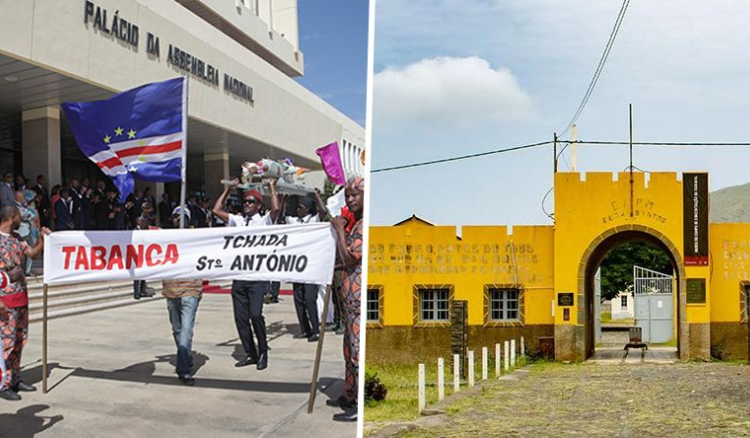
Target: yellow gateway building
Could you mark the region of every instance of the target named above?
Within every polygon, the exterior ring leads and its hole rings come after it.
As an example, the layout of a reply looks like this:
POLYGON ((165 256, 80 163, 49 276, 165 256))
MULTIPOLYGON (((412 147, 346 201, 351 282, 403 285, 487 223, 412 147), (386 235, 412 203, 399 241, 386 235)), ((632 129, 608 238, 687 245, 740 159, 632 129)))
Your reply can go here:
POLYGON ((629 241, 648 242, 664 250, 672 260, 674 276, 670 323, 680 358, 709 358, 713 352, 725 359, 747 359, 750 346, 748 314, 750 283, 750 223, 708 223, 708 174, 704 173, 583 173, 555 173, 555 226, 464 226, 459 238, 454 226, 434 226, 416 217, 388 227, 370 227, 367 310, 367 348, 379 357, 443 355, 463 344, 463 348, 476 349, 523 336, 529 353, 553 349, 555 360, 585 360, 595 352, 595 273, 606 254, 617 245, 629 241))

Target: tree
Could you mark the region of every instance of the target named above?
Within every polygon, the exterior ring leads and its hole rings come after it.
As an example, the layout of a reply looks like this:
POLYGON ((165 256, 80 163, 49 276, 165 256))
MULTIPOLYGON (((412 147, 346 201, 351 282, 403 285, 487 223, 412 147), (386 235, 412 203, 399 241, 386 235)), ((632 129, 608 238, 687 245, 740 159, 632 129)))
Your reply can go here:
POLYGON ((640 242, 629 242, 620 245, 611 250, 605 257, 600 266, 601 270, 601 300, 610 300, 616 297, 619 292, 625 291, 627 287, 633 284, 633 269, 634 265, 671 275, 673 274, 673 268, 671 260, 665 251, 649 244, 640 242))

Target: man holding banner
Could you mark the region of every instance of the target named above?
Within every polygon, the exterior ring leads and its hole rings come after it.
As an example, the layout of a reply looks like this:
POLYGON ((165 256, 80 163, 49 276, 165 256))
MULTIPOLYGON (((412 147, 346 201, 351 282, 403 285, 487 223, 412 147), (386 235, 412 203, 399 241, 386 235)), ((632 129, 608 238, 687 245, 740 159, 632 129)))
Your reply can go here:
MULTIPOLYGON (((22 352, 28 337, 28 293, 24 278, 16 276, 16 281, 6 282, 6 286, 0 289, 0 339, 2 343, 6 374, 5 384, 0 390, 0 398, 15 401, 22 399, 16 392, 23 391, 35 391, 36 388, 22 381, 20 376, 21 360, 22 352)), ((10 205, 0 208, 0 271, 12 271, 23 266, 23 256, 34 258, 40 254, 44 245, 44 238, 39 239, 36 245, 32 248, 20 239, 15 232, 21 226, 21 215, 17 207, 10 205)), ((46 236, 50 231, 46 227, 41 230, 46 236)))
MULTIPOLYGON (((293 285, 294 302, 300 328, 301 332, 293 337, 296 339, 308 338, 308 342, 316 342, 319 338, 319 332, 320 322, 317 306, 317 298, 319 286, 315 284, 295 283, 293 285)), ((320 222, 320 218, 315 208, 315 201, 309 197, 298 197, 297 216, 287 216, 284 221, 288 224, 299 224, 316 223, 320 222)))
MULTIPOLYGON (((266 369, 268 358, 267 354, 268 348, 266 334, 265 320, 262 313, 265 296, 268 292, 270 285, 268 281, 254 281, 234 280, 231 292, 236 327, 245 352, 248 356, 234 365, 240 367, 256 364, 258 370, 266 369), (252 337, 253 330, 258 340, 257 350, 252 337)), ((239 184, 239 180, 234 180, 232 186, 226 186, 224 191, 216 201, 213 211, 214 215, 226 223, 228 227, 260 227, 274 224, 281 209, 276 189, 276 179, 271 179, 269 183, 271 195, 271 211, 264 212, 263 196, 257 190, 246 190, 243 195, 243 215, 230 214, 225 209, 224 204, 231 190, 235 190, 239 184)))
MULTIPOLYGON (((6 270, 0 270, 0 290, 4 290, 11 282, 17 282, 23 280, 24 276, 24 270, 19 266, 17 266, 12 269, 6 273, 6 270)), ((4 388, 7 377, 7 372, 4 357, 0 361, 0 388, 4 388)))

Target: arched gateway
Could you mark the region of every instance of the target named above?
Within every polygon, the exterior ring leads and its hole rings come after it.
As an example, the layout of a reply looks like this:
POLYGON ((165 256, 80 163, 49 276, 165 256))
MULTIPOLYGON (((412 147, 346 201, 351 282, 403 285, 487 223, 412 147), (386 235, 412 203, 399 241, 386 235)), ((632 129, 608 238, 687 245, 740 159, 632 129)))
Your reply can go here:
MULTIPOLYGON (((664 251, 670 258, 677 282, 677 313, 676 311, 678 353, 685 348, 689 348, 687 336, 687 323, 679 317, 686 314, 685 266, 676 247, 667 237, 655 230, 641 225, 628 225, 609 229, 593 240, 589 246, 591 250, 585 252, 579 265, 578 280, 578 290, 582 292, 582 304, 578 308, 578 321, 582 321, 583 329, 583 357, 587 358, 593 355, 594 351, 594 286, 594 277, 599 266, 609 251, 622 243, 631 242, 642 242, 647 243, 664 251)), ((561 348, 556 350, 559 360, 581 359, 574 356, 580 354, 582 346, 578 345, 566 352, 561 348)), ((555 334, 557 344, 562 345, 570 341, 568 332, 561 324, 555 334)))
POLYGON ((708 223, 708 175, 704 173, 650 173, 597 173, 559 173, 555 175, 555 226, 514 226, 511 233, 506 226, 464 226, 459 238, 454 227, 435 226, 415 217, 391 227, 370 228, 367 347, 379 354, 435 355, 448 353, 457 338, 456 326, 465 320, 456 317, 455 308, 466 312, 464 332, 470 349, 477 349, 510 339, 524 337, 529 352, 554 343, 555 360, 585 360, 594 351, 594 321, 593 288, 595 271, 608 251, 624 241, 644 241, 662 249, 671 258, 677 283, 673 319, 680 358, 701 357, 748 358, 747 286, 750 282, 750 224, 708 223))

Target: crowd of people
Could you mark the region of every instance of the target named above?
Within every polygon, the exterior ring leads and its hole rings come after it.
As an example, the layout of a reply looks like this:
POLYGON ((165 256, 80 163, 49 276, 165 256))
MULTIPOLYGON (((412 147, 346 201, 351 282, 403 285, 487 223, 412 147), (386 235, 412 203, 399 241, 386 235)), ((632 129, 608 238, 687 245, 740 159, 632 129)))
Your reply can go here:
MULTIPOLYGON (((22 210, 22 227, 28 227, 37 236, 41 227, 47 227, 54 231, 65 230, 131 230, 137 228, 139 218, 143 215, 149 218, 150 225, 157 225, 163 228, 171 228, 175 225, 171 221, 172 212, 178 203, 165 192, 158 204, 149 187, 142 190, 135 190, 123 200, 120 199, 118 190, 101 179, 92 187, 89 177, 73 178, 61 184, 56 184, 48 190, 45 175, 38 175, 35 184, 23 175, 15 175, 11 172, 5 172, 0 183, 0 208, 4 205, 15 205, 22 210)), ((215 218, 211 210, 211 200, 191 195, 186 202, 191 215, 188 228, 200 228, 224 225, 221 221, 215 218)), ((19 231, 25 235, 23 228, 19 231)))
MULTIPOLYGON (((136 190, 121 203, 117 191, 100 179, 93 190, 88 178, 74 179, 47 192, 45 176, 39 175, 34 186, 26 177, 6 172, 0 185, 0 337, 3 350, 3 383, 0 387, 0 399, 20 400, 19 392, 37 390, 20 379, 21 352, 28 336, 28 295, 24 278, 29 273, 31 260, 41 253, 44 240, 40 236, 55 230, 112 230, 180 228, 180 208, 165 194, 155 210, 156 203, 148 188, 142 192, 136 190)), ((340 216, 332 217, 318 192, 311 196, 297 197, 295 214, 287 214, 287 198, 277 193, 275 180, 270 180, 270 208, 266 208, 263 196, 257 190, 246 190, 241 194, 242 208, 232 207, 227 200, 238 184, 227 186, 211 209, 209 199, 189 197, 185 205, 184 228, 195 228, 219 226, 240 227, 259 227, 277 224, 300 224, 330 221, 337 239, 337 261, 330 312, 323 316, 327 286, 314 284, 293 284, 293 294, 300 330, 294 337, 314 342, 319 340, 321 321, 325 321, 328 328, 344 335, 345 382, 343 394, 339 398, 328 400, 326 404, 342 408, 345 412, 333 416, 338 421, 356 421, 359 356, 359 334, 361 299, 361 270, 364 194, 364 180, 356 177, 345 186, 346 207, 340 216)), ((268 349, 263 304, 278 303, 279 282, 235 280, 231 292, 235 323, 246 357, 235 363, 236 368, 255 364, 259 371, 268 367, 268 349)), ((193 327, 203 285, 202 280, 164 280, 163 288, 178 354, 176 368, 179 379, 190 387, 196 383, 192 373, 192 347, 193 327)), ((143 280, 134 283, 134 298, 154 294, 143 280)))

